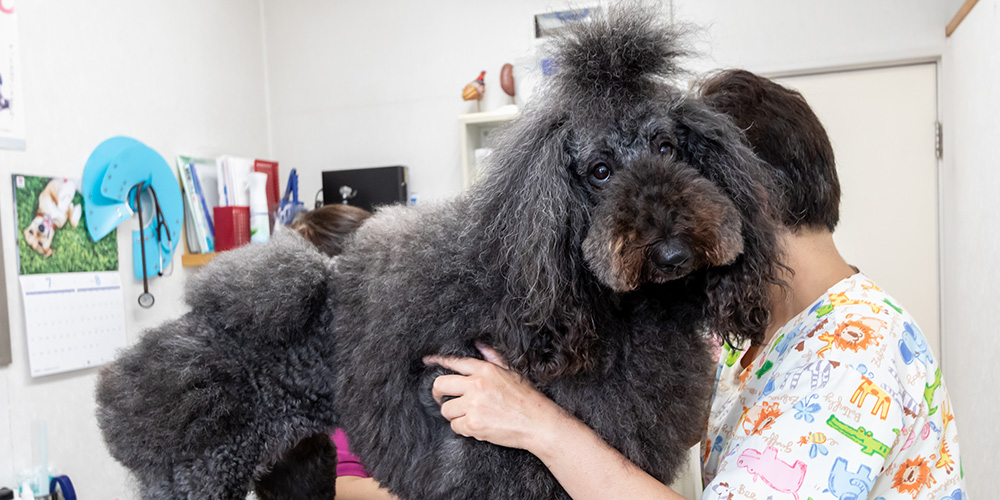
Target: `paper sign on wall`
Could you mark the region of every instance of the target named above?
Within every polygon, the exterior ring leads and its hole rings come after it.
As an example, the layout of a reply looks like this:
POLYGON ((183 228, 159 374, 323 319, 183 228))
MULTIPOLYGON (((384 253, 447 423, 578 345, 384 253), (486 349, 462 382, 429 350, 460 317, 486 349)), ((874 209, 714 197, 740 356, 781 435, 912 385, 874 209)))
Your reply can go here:
POLYGON ((17 226, 18 267, 25 317, 30 373, 34 377, 98 366, 112 360, 116 352, 126 345, 124 301, 118 266, 118 251, 115 231, 98 242, 93 242, 85 228, 85 216, 79 179, 53 178, 22 175, 13 175, 14 201, 17 226))
POLYGON ((0 148, 15 149, 25 149, 25 125, 20 70, 17 19, 14 0, 0 0, 0 148))

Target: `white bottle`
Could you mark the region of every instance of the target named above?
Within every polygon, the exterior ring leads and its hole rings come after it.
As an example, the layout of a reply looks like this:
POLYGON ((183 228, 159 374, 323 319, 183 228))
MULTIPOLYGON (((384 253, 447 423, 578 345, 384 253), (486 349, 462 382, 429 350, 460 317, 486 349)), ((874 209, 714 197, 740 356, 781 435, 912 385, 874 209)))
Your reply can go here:
POLYGON ((253 172, 249 173, 250 221, 251 242, 265 242, 269 241, 270 233, 270 226, 266 190, 268 175, 262 172, 253 172))

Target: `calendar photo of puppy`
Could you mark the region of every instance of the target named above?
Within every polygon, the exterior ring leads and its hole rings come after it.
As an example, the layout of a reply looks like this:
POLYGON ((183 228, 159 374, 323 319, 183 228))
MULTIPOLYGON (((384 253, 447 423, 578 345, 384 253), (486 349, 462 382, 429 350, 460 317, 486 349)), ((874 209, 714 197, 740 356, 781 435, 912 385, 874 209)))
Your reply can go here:
POLYGON ((14 188, 15 210, 17 229, 19 275, 56 273, 110 271, 118 269, 118 254, 117 243, 114 233, 98 242, 92 241, 85 228, 85 210, 82 196, 79 190, 80 179, 56 178, 14 174, 12 178, 14 188))

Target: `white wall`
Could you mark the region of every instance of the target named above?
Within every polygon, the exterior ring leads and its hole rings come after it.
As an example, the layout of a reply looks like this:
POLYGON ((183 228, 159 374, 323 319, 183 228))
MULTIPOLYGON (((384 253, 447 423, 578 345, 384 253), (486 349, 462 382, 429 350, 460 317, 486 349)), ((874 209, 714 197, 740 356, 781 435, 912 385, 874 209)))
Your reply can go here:
MULTIPOLYGON (((0 215, 11 319, 13 364, 0 369, 0 485, 12 485, 15 471, 31 463, 31 421, 44 418, 48 424, 50 461, 73 479, 81 499, 138 498, 127 489, 124 470, 108 455, 95 423, 93 397, 96 369, 34 379, 29 378, 22 309, 16 265, 10 173, 80 176, 87 157, 100 141, 120 133, 138 138, 163 155, 172 166, 174 154, 208 149, 236 154, 268 156, 260 3, 246 0, 185 0, 136 2, 128 0, 22 0, 15 5, 18 10, 27 135, 27 151, 0 151, 0 215)), ((126 242, 133 226, 119 232, 120 267, 125 290, 126 324, 130 342, 134 342, 142 329, 179 314, 182 282, 188 271, 177 265, 171 277, 154 279, 149 285, 157 300, 152 310, 141 310, 136 302, 142 283, 131 276, 131 245, 126 242)))
POLYGON ((997 259, 1000 249, 1000 205, 996 202, 1000 188, 1000 159, 996 146, 1000 138, 1000 60, 996 57, 1000 43, 1000 0, 980 0, 948 42, 948 57, 944 72, 949 104, 945 108, 945 154, 951 161, 942 176, 944 218, 943 222, 944 258, 943 286, 945 301, 944 315, 946 378, 959 425, 962 460, 970 498, 993 498, 996 493, 994 465, 1000 449, 1000 436, 994 419, 1000 412, 1000 393, 992 382, 996 364, 994 352, 998 331, 995 301, 1000 280, 1000 264, 997 259))
POLYGON ((762 74, 882 61, 911 57, 941 54, 944 42, 944 26, 961 4, 963 0, 840 0, 832 2, 804 2, 796 0, 759 0, 750 2, 741 0, 673 0, 675 21, 691 24, 694 29, 695 48, 706 57, 693 66, 702 70, 724 67, 742 67, 762 74))
POLYGON ((457 115, 476 111, 475 103, 461 100, 462 88, 486 69, 486 91, 481 110, 492 110, 511 102, 499 87, 500 66, 528 59, 533 42, 533 15, 565 8, 565 3, 542 0, 477 1, 455 0, 420 2, 388 0, 321 2, 310 0, 263 0, 274 154, 283 164, 300 169, 300 197, 309 205, 321 185, 320 171, 390 165, 408 165, 410 191, 419 193, 421 200, 450 197, 460 192, 462 185, 457 115))
MULTIPOLYGON (((485 68, 487 88, 482 110, 492 110, 510 102, 499 88, 498 77, 501 64, 529 65, 533 52, 533 14, 567 8, 569 1, 547 0, 405 2, 396 0, 321 2, 313 0, 263 0, 273 152, 285 168, 299 168, 301 197, 309 205, 321 186, 320 173, 325 170, 403 164, 410 168, 409 188, 423 200, 453 196, 461 190, 457 115, 477 110, 475 104, 460 100, 461 88, 485 68)), ((696 27, 692 41, 702 56, 688 64, 696 72, 722 66, 738 66, 765 73, 943 54, 943 27, 962 0, 849 0, 841 2, 705 0, 672 0, 674 19, 696 27)), ((573 2, 574 5, 594 5, 605 1, 573 2)), ((664 10, 670 10, 670 0, 663 0, 664 10)))

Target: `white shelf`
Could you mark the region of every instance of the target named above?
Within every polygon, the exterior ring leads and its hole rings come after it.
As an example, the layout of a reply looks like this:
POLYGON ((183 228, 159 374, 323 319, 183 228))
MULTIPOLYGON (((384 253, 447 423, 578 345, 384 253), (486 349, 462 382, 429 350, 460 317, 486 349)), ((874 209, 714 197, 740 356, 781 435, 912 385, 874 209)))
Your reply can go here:
POLYGON ((460 142, 462 150, 461 165, 463 176, 463 189, 469 188, 476 179, 479 171, 476 159, 476 149, 491 148, 491 134, 501 126, 518 115, 519 110, 514 104, 492 111, 460 115, 458 119, 460 126, 460 142))

